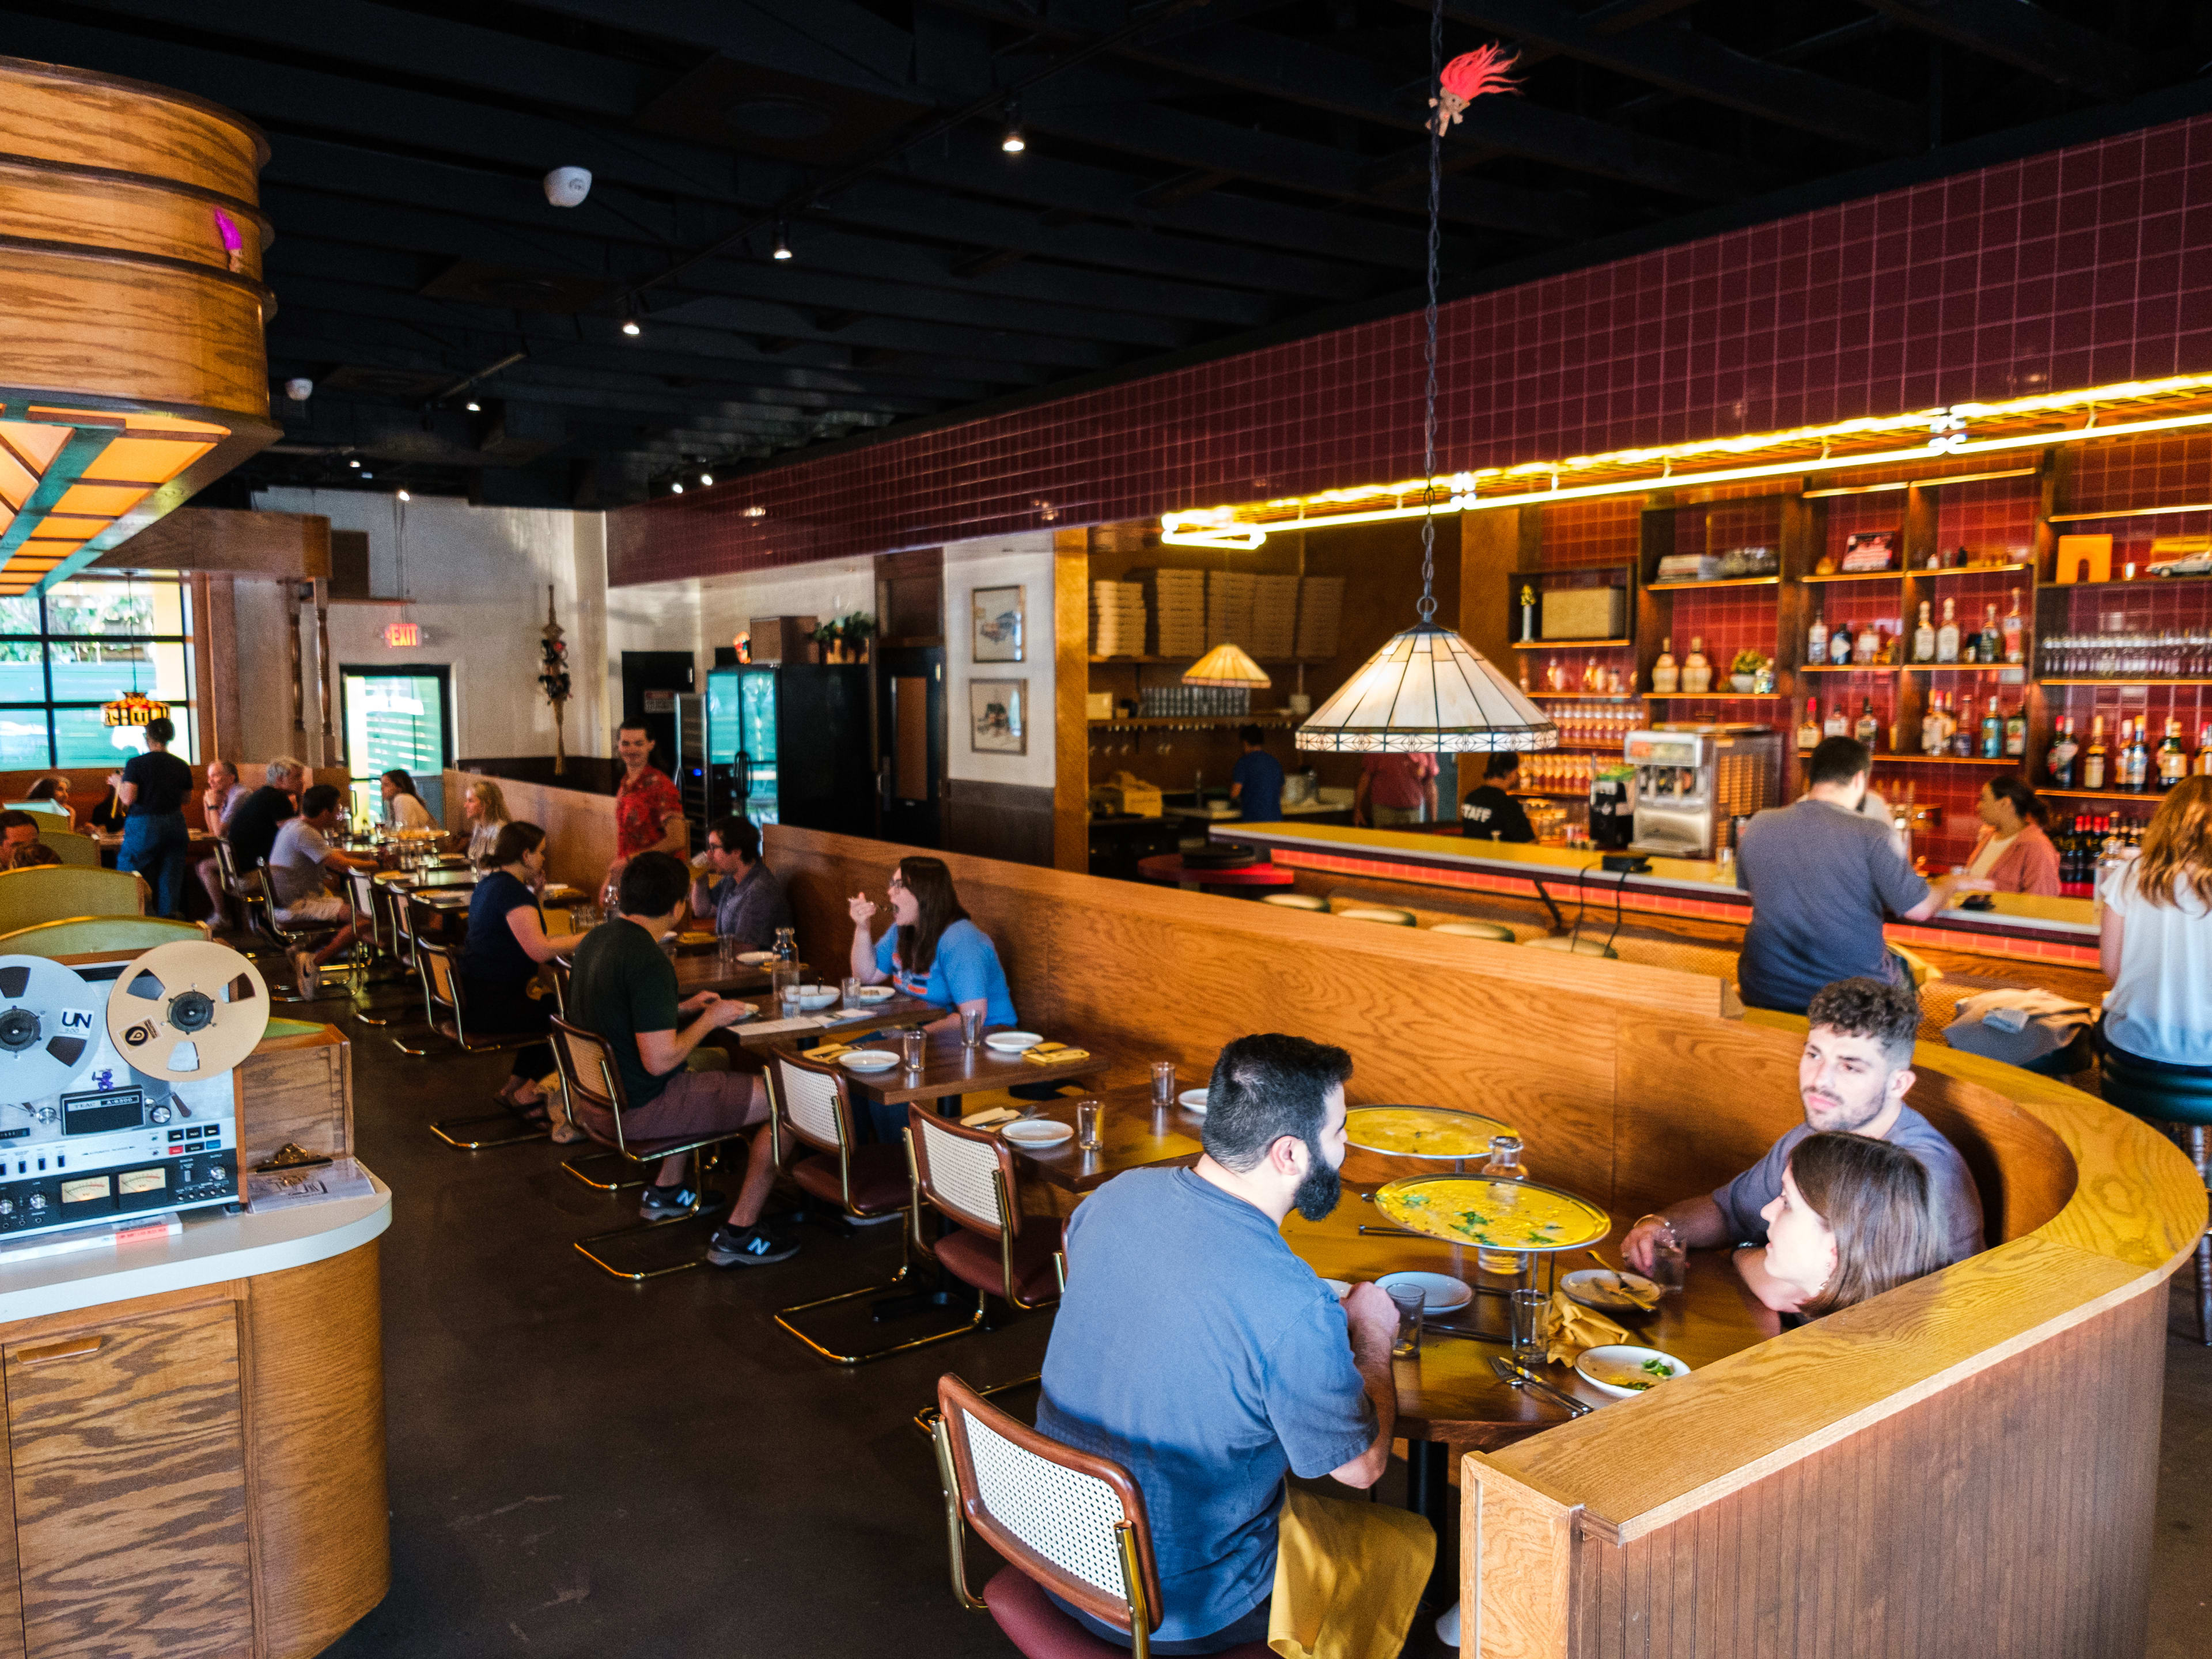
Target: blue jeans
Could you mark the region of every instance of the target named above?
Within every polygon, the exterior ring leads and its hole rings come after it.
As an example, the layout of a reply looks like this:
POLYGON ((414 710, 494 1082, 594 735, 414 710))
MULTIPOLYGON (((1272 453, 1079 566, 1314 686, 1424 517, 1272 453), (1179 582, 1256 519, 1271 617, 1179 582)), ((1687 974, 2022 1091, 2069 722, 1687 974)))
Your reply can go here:
POLYGON ((118 861, 118 870, 140 873, 154 890, 154 913, 168 917, 180 912, 184 882, 189 868, 189 832, 181 812, 162 814, 135 814, 126 818, 118 861))

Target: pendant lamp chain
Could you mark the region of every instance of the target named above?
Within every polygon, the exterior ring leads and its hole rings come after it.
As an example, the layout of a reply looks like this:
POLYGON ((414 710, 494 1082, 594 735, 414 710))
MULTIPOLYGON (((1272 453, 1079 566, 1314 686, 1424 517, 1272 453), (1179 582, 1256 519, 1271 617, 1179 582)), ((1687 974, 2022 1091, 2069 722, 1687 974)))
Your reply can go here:
MULTIPOLYGON (((1416 611, 1422 623, 1432 623, 1437 608, 1433 592, 1435 526, 1433 501, 1437 417, 1437 320, 1440 278, 1440 228, 1442 121, 1428 123, 1429 167, 1427 229, 1425 248, 1426 304, 1425 308, 1425 356, 1423 484, 1425 514, 1421 522, 1423 592, 1416 611)), ((1443 0, 1433 0, 1430 21, 1431 85, 1442 96, 1443 0)))

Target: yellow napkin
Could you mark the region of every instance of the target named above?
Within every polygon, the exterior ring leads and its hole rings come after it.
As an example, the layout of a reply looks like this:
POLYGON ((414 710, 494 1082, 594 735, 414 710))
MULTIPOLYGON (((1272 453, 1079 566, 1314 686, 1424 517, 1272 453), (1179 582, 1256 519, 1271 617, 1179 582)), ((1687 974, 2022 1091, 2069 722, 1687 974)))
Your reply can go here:
POLYGON ((1024 1051, 1024 1059, 1030 1063, 1047 1066, 1079 1061, 1090 1058, 1088 1051, 1054 1044, 1041 1044, 1024 1051))
POLYGON ((996 1107, 978 1112, 962 1120, 964 1127, 974 1128, 992 1127, 1018 1117, 1021 1114, 1012 1108, 996 1107))
POLYGON ((816 1060, 831 1060, 853 1051, 852 1045, 841 1042, 830 1042, 818 1045, 806 1052, 808 1058, 816 1060))
POLYGON ((1547 1359, 1552 1363, 1571 1365, 1589 1348, 1630 1341, 1630 1332, 1609 1318, 1573 1300, 1562 1290, 1554 1292, 1543 1320, 1543 1333, 1547 1346, 1547 1359))

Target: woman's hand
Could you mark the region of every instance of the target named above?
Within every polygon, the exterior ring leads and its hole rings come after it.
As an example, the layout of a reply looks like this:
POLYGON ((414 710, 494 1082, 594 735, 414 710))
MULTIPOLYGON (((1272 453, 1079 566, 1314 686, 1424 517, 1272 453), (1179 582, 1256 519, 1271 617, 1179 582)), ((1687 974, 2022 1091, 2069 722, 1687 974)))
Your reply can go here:
POLYGON ((848 914, 856 927, 866 927, 878 911, 878 906, 862 892, 854 894, 848 901, 848 914))

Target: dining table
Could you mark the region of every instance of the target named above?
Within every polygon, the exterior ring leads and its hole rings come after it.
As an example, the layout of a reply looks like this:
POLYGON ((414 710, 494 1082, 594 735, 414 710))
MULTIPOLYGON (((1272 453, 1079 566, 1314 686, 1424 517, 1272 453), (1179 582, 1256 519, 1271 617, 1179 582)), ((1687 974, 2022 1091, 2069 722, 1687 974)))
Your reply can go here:
MULTIPOLYGON (((958 1100, 964 1095, 1021 1085, 1061 1082, 1096 1075, 1108 1069, 1112 1062, 1105 1054, 1088 1048, 1082 1058, 1048 1064, 1030 1061, 1020 1053, 1006 1053, 982 1044, 973 1050, 965 1048, 957 1028, 928 1033, 921 1069, 909 1071, 903 1064, 880 1072, 852 1073, 852 1085, 890 1106, 927 1102, 941 1115, 957 1115, 958 1100)), ((985 1028, 986 1038, 994 1031, 1012 1028, 985 1028)), ((791 1053, 799 1053, 795 1038, 791 1040, 791 1053)))
MULTIPOLYGON (((1021 1174, 1073 1197, 1088 1194, 1118 1175, 1133 1169, 1194 1164, 1201 1153, 1205 1115, 1173 1102, 1157 1108, 1149 1083, 1109 1088, 1084 1097, 1100 1103, 1099 1148, 1087 1152, 1079 1146, 1074 1134, 1050 1146, 1033 1146, 1001 1135, 1021 1174)), ((1049 1121, 1076 1129, 1078 1098, 1067 1097, 1035 1106, 1027 1115, 1030 1121, 1049 1121)))

